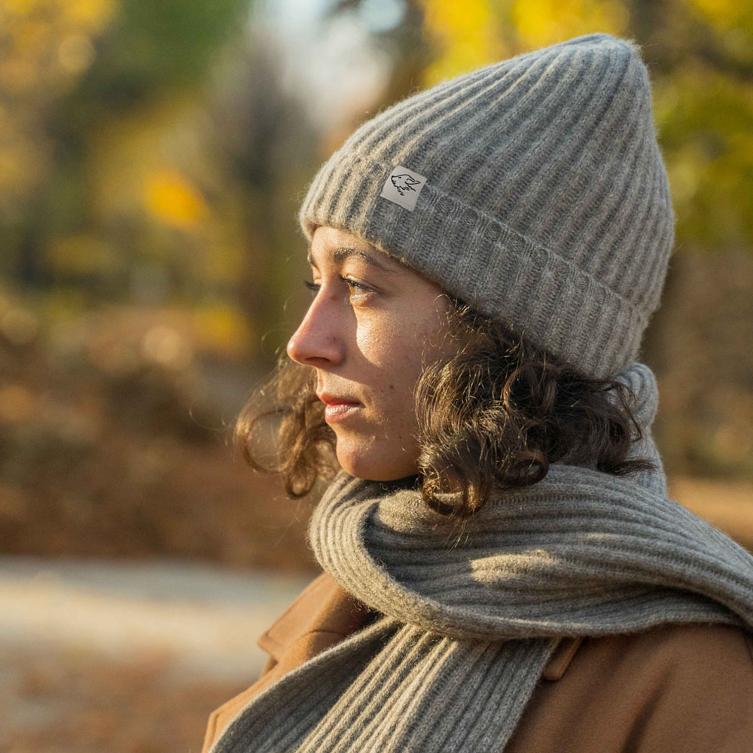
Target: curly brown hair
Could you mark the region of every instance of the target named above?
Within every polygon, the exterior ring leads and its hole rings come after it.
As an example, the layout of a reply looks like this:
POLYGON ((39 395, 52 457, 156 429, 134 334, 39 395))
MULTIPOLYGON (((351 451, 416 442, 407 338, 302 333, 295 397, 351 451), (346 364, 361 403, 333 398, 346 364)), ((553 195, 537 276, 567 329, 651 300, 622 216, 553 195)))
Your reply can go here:
MULTIPOLYGON (((641 428, 631 409, 632 390, 621 381, 588 377, 536 346, 503 323, 483 315, 449 294, 448 332, 460 345, 450 359, 425 365, 414 391, 420 453, 415 484, 429 508, 449 518, 466 519, 481 508, 494 490, 529 486, 545 478, 550 464, 559 461, 588 465, 617 476, 656 468, 655 462, 643 457, 626 459, 632 443, 642 437, 641 428)), ((340 468, 335 455, 336 435, 324 419, 324 404, 315 396, 316 376, 314 368, 295 363, 282 352, 270 377, 253 391, 237 417, 232 434, 233 446, 256 471, 282 474, 286 494, 293 499, 307 495, 319 480, 331 480, 340 468), (276 456, 266 462, 261 457, 269 445, 276 456), (278 426, 264 426, 271 419, 278 419, 278 426), (260 440, 261 447, 253 447, 253 439, 260 440)))

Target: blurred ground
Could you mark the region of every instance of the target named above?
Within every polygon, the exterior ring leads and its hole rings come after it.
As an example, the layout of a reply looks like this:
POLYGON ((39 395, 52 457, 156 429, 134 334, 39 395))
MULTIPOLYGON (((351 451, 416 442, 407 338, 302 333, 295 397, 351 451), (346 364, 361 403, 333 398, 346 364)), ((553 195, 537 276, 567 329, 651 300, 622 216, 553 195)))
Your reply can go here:
POLYGON ((266 654, 256 646, 256 638, 312 577, 264 573, 232 573, 211 566, 172 561, 129 563, 1 557, 0 563, 0 750, 9 753, 139 753, 198 752, 209 712, 258 678, 266 654))

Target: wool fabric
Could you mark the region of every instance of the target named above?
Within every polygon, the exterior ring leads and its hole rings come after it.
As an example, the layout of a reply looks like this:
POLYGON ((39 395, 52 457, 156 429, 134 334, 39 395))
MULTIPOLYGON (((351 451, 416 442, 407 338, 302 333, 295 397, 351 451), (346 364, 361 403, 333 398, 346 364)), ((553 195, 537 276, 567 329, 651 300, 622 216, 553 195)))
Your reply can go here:
POLYGON ((632 447, 630 456, 649 456, 656 469, 624 477, 559 462, 551 465, 546 477, 529 488, 495 493, 457 536, 443 517, 426 506, 411 479, 388 482, 365 481, 340 471, 314 509, 308 531, 309 543, 320 565, 348 591, 383 616, 286 674, 257 695, 234 718, 212 748, 212 753, 499 753, 504 750, 521 717, 560 636, 603 636, 638 631, 668 623, 727 623, 753 632, 753 556, 735 542, 666 495, 666 477, 650 430, 658 405, 657 381, 649 367, 636 361, 617 375, 636 395, 634 411, 644 437, 632 447))
POLYGON ((297 216, 309 242, 317 225, 328 225, 352 231, 483 313, 501 321, 580 372, 601 378, 613 375, 638 357, 643 333, 660 300, 673 244, 675 222, 667 176, 654 127, 650 79, 637 42, 596 32, 500 61, 446 81, 401 100, 363 123, 320 168, 309 185, 297 216))

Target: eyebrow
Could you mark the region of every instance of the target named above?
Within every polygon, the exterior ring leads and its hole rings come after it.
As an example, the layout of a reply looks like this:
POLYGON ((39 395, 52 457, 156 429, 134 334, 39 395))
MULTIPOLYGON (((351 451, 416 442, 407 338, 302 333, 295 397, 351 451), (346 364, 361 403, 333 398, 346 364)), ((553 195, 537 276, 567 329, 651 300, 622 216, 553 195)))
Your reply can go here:
MULTIPOLYGON (((333 260, 336 264, 340 264, 349 257, 353 256, 357 256, 363 259, 366 263, 375 267, 385 273, 394 273, 396 269, 387 267, 372 254, 364 250, 345 246, 340 246, 333 249, 331 256, 333 260)), ((317 266, 312 255, 311 248, 309 248, 307 254, 307 260, 309 264, 315 267, 317 266)))

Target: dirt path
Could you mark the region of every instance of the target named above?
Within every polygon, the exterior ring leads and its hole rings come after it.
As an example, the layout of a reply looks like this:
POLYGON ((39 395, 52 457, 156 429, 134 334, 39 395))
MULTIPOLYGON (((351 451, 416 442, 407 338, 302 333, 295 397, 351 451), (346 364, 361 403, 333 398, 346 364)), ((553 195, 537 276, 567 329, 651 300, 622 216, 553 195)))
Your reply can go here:
POLYGON ((175 562, 123 563, 79 561, 59 562, 29 558, 0 558, 0 640, 73 647, 81 646, 120 658, 148 649, 165 649, 189 672, 200 672, 220 677, 241 677, 261 666, 264 654, 256 645, 255 639, 313 576, 288 576, 259 573, 236 573, 209 566, 175 562))
POLYGON ((212 709, 256 679, 265 656, 254 640, 313 577, 229 572, 209 566, 169 561, 130 564, 95 561, 54 561, 25 558, 0 558, 0 737, 1 753, 74 753, 106 750, 110 753, 161 753, 199 750, 207 715, 212 709))

